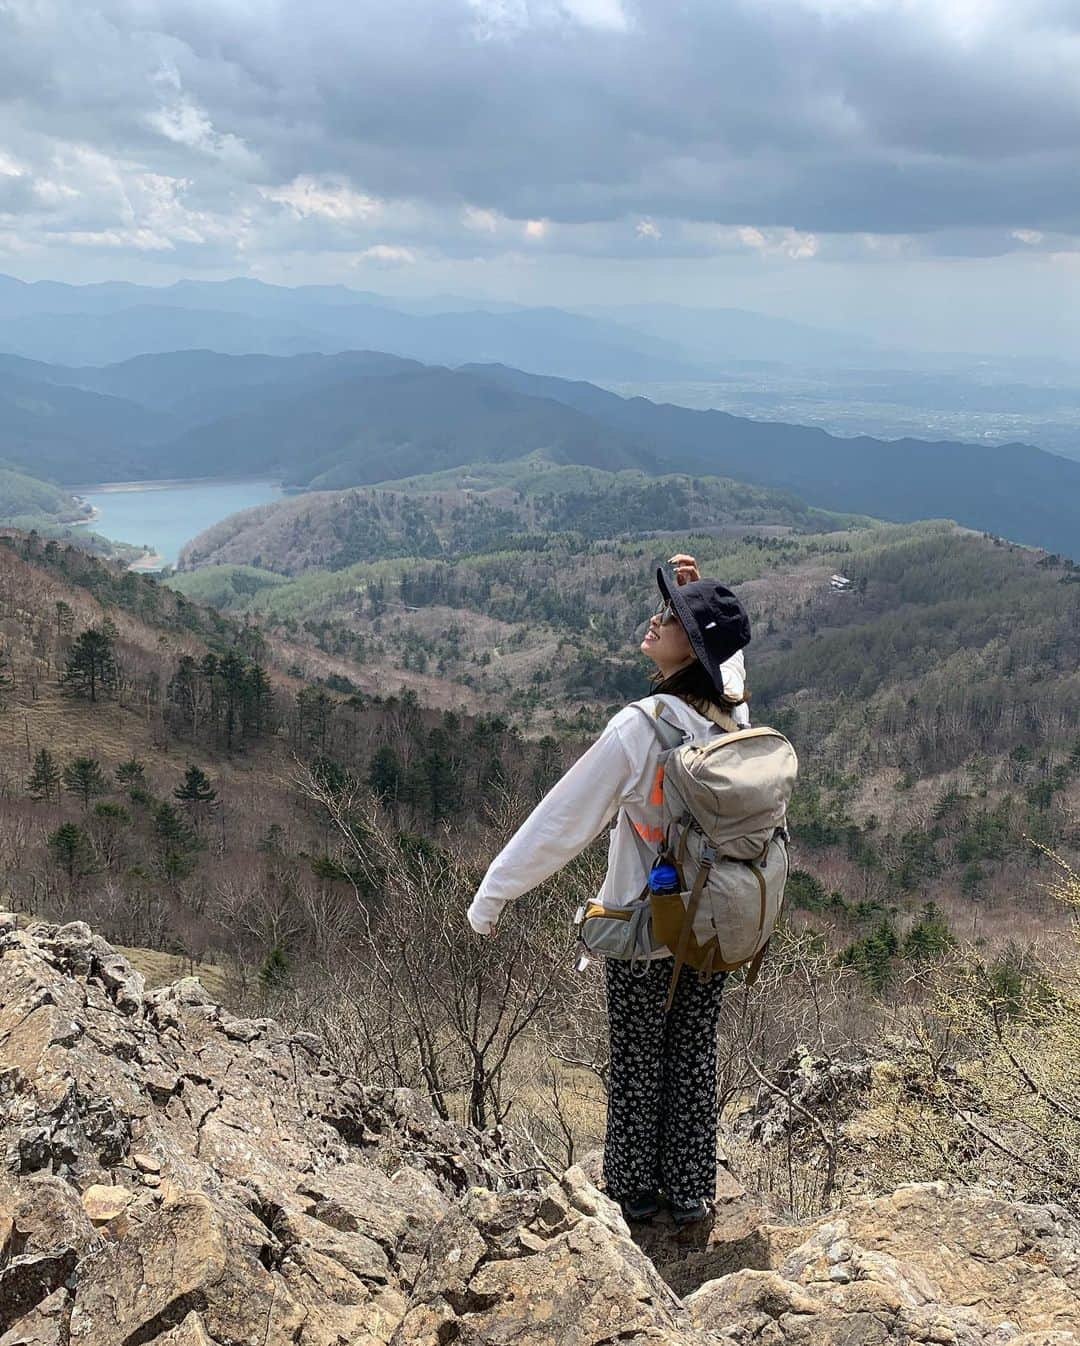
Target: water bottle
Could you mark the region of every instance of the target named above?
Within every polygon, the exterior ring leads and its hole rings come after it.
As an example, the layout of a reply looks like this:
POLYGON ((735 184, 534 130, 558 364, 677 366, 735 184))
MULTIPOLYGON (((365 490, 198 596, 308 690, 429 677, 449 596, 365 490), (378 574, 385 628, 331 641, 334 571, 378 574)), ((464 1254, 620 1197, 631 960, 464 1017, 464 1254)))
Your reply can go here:
POLYGON ((659 859, 653 865, 649 872, 648 879, 648 885, 651 892, 656 895, 677 893, 680 891, 680 886, 678 872, 674 864, 665 859, 659 859))

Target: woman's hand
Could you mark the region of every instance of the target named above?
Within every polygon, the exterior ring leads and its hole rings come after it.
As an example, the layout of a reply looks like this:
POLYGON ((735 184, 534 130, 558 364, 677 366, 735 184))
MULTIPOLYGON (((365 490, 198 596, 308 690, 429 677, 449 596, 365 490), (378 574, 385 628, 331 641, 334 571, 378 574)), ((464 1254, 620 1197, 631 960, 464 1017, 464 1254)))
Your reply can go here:
POLYGON ((674 567, 676 583, 680 586, 698 580, 700 576, 695 558, 687 554, 677 554, 669 558, 669 564, 674 567))
POLYGON ((476 934, 489 937, 494 936, 497 922, 497 918, 493 918, 487 913, 481 910, 475 899, 467 911, 468 923, 476 934))

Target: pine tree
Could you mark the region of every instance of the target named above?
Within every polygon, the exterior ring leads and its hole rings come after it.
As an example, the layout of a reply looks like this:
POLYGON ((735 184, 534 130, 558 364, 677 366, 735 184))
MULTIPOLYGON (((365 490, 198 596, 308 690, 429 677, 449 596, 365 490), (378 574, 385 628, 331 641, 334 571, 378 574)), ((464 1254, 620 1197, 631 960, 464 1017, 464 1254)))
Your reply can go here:
POLYGON ((85 756, 74 759, 63 768, 63 782, 66 789, 82 799, 84 809, 88 809, 91 799, 105 793, 107 788, 106 782, 100 762, 96 758, 85 756))
POLYGON ((296 704, 298 727, 301 740, 323 752, 325 751, 327 734, 334 702, 323 690, 312 687, 305 687, 297 693, 296 704))
POLYGON ((153 827, 157 848, 156 864, 160 874, 171 883, 176 883, 190 872, 195 863, 193 853, 199 846, 198 838, 194 830, 179 814, 174 806, 167 802, 161 802, 155 808, 153 814, 153 827))
POLYGON ((182 851, 188 849, 194 844, 195 838, 192 830, 169 802, 162 802, 156 807, 153 817, 154 834, 165 851, 172 850, 182 851))
POLYGON ((273 707, 273 688, 268 676, 262 665, 256 662, 251 664, 247 672, 245 695, 243 711, 244 732, 257 737, 265 731, 271 718, 273 707))
POLYGON ((96 702, 99 692, 111 692, 119 683, 119 670, 114 651, 115 636, 103 627, 92 626, 78 636, 68 658, 61 682, 75 695, 86 696, 96 702))
POLYGON ((232 751, 235 736, 241 723, 241 719, 248 690, 247 674, 242 657, 230 652, 218 661, 214 679, 219 691, 219 703, 224 710, 226 749, 232 751))
POLYGON ((0 647, 0 708, 4 705, 3 693, 14 685, 14 665, 9 650, 0 647))
POLYGON ((134 756, 116 767, 114 774, 117 783, 123 786, 131 786, 142 785, 145 780, 145 764, 134 756))
POLYGON ((66 872, 70 883, 74 884, 76 880, 93 872, 94 866, 94 853, 90 838, 83 829, 76 824, 69 822, 62 825, 48 836, 47 841, 50 853, 55 863, 66 872))
POLYGON ((74 623, 74 612, 70 605, 63 600, 57 600, 55 604, 55 620, 58 639, 71 633, 74 623))
POLYGON ((266 956, 258 974, 260 982, 266 991, 271 992, 286 989, 290 979, 289 961, 285 952, 280 944, 275 944, 266 956))
POLYGON ((369 767, 368 784, 374 794, 386 804, 396 804, 402 798, 405 774, 394 748, 382 745, 374 754, 369 767))
POLYGON ((208 804, 217 799, 217 791, 212 786, 210 780, 202 769, 193 764, 188 764, 182 784, 173 791, 174 797, 183 803, 190 805, 208 804))
POLYGON ((904 941, 903 952, 905 957, 918 961, 928 960, 944 952, 956 943, 943 914, 934 902, 929 902, 923 906, 919 918, 909 931, 904 941))
POLYGON ((34 798, 47 800, 55 796, 59 799, 59 788, 61 780, 61 770, 58 763, 48 749, 42 747, 35 756, 31 774, 28 781, 28 793, 34 798))
POLYGON ((444 730, 436 728, 428 736, 428 750, 422 759, 420 765, 422 796, 426 802, 428 817, 431 823, 437 823, 451 816, 460 809, 462 803, 457 782, 457 773, 451 757, 448 739, 444 730))

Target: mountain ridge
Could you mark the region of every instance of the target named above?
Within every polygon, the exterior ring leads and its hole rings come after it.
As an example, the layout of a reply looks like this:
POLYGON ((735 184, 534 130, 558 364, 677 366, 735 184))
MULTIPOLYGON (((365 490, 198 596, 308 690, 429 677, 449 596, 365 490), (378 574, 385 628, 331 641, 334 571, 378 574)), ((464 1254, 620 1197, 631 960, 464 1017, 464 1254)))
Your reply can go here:
POLYGON ((0 459, 60 482, 176 478, 178 460, 189 476, 215 475, 228 463, 231 473, 270 473, 295 486, 329 488, 368 484, 486 461, 505 461, 544 449, 553 460, 614 470, 637 468, 655 475, 678 472, 729 478, 793 493, 815 507, 901 520, 946 516, 973 528, 1070 555, 1080 555, 1080 463, 1028 445, 836 437, 820 429, 621 397, 593 384, 533 374, 501 364, 429 365, 374 351, 284 358, 183 351, 134 359, 96 371, 62 370, 8 359, 0 380, 0 459), (94 394, 79 384, 111 389, 94 394))

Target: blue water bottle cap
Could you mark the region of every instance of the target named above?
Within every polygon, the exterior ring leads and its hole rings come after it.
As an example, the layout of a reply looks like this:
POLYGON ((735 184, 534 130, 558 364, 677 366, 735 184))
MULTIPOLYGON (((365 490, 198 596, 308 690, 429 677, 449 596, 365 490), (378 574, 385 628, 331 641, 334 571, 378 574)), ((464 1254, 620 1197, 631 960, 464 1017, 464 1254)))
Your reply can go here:
POLYGON ((674 865, 666 862, 658 862, 651 868, 648 881, 650 890, 655 893, 678 891, 679 885, 678 873, 674 865))

